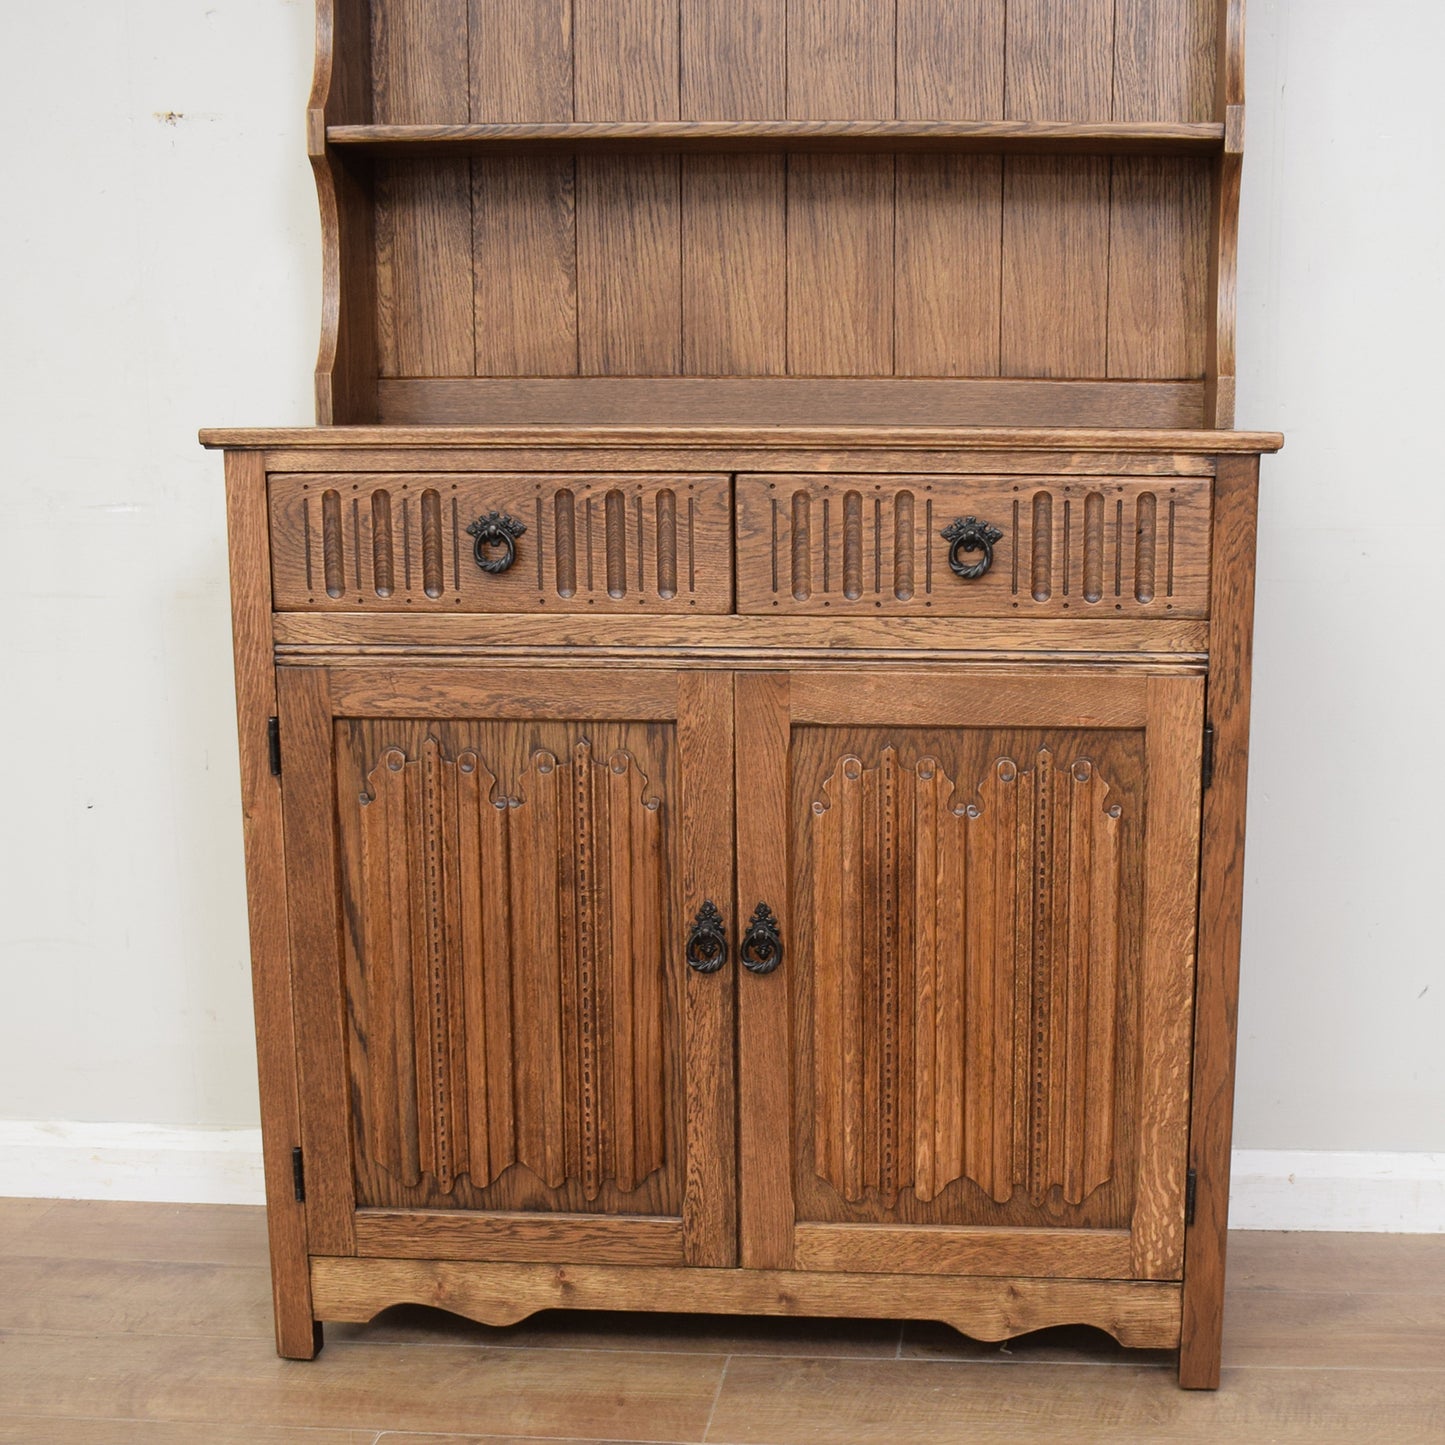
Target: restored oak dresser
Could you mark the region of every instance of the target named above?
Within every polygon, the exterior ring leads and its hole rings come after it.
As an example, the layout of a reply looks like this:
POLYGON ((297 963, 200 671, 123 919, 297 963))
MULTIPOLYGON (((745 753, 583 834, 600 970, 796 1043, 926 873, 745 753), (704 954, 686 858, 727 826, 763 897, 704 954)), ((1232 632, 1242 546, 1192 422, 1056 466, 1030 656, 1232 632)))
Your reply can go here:
POLYGON ((422 1302, 501 1324, 553 1306, 933 1318, 990 1341, 1061 1322, 1099 1325, 1127 1345, 1178 1348, 1183 1385, 1217 1386, 1228 1196, 1258 462, 1281 438, 1233 431, 1233 276, 1242 108, 1239 5, 1192 0, 322 0, 310 138, 322 199, 327 281, 316 428, 202 433, 226 454, 247 864, 278 1348, 310 1358, 324 1321, 366 1321, 391 1303, 422 1302))

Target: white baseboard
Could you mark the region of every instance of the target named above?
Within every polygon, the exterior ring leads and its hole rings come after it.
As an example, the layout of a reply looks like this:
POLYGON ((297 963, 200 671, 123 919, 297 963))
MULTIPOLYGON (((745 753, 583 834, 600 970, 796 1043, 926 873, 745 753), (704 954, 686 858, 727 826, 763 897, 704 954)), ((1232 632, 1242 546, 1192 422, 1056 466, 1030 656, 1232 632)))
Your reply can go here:
POLYGON ((0 1122, 0 1197, 80 1198, 155 1202, 265 1204, 260 1129, 214 1130, 127 1124, 0 1122))
MULTIPOLYGON (((125 1124, 0 1122, 0 1196, 113 1199, 161 1202, 259 1204, 265 1200, 259 1131, 188 1129, 125 1124)), ((1420 1233, 1445 1233, 1445 1153, 1399 1153, 1241 1150, 1234 1153, 1230 1221, 1238 1229, 1420 1233)))

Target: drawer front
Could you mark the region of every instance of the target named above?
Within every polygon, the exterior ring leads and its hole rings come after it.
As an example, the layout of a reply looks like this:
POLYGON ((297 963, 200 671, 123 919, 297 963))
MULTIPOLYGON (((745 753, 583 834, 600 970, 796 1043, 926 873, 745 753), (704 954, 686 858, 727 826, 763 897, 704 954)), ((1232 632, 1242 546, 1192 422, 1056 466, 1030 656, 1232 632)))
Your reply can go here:
POLYGON ((1076 616, 1202 618, 1208 615, 1211 482, 1209 478, 956 477, 940 475, 750 475, 737 478, 738 611, 777 615, 897 614, 947 616, 1076 616), (990 528, 991 558, 980 545, 957 547, 949 528, 971 519, 990 528), (960 577, 950 566, 951 555, 964 570, 989 564, 980 576, 960 577))
POLYGON ((728 613, 732 606, 731 483, 722 475, 474 473, 274 475, 269 480, 274 602, 278 610, 667 614, 728 613), (468 529, 484 525, 494 512, 523 528, 510 536, 494 530, 481 547, 481 559, 499 570, 485 571, 477 558, 478 538, 468 529))

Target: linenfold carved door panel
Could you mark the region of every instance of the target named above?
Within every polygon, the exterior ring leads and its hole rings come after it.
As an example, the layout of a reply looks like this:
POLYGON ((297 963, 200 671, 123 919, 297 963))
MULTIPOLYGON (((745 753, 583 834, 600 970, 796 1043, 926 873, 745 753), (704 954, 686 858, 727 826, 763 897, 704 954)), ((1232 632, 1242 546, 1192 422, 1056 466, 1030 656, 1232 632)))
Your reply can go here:
POLYGON ((1178 1279, 1181 1267, 1194 925, 1189 880, 1195 865, 1202 680, 1189 677, 868 673, 765 674, 739 680, 739 790, 763 815, 741 825, 738 909, 764 896, 781 918, 786 964, 773 976, 740 980, 744 1263, 827 1269, 1178 1279), (791 1119, 750 1107, 749 1093, 790 1077, 791 1119))
MULTIPOLYGON (((706 1095, 687 1080, 725 1077, 731 977, 703 978, 685 965, 686 920, 711 897, 725 905, 731 885, 730 679, 674 673, 407 669, 283 672, 286 806, 328 816, 342 909, 329 962, 310 958, 307 997, 331 991, 335 1029, 308 1039, 327 1101, 303 1104, 308 1150, 341 1148, 350 1197, 320 1202, 341 1243, 362 1254, 410 1254, 615 1262, 730 1263, 734 1250, 730 1190, 712 1180, 726 1165, 732 1110, 726 1085, 706 1095), (292 735, 309 729, 316 746, 298 757, 292 735)), ((322 877, 299 881, 293 908, 321 908, 322 877)))

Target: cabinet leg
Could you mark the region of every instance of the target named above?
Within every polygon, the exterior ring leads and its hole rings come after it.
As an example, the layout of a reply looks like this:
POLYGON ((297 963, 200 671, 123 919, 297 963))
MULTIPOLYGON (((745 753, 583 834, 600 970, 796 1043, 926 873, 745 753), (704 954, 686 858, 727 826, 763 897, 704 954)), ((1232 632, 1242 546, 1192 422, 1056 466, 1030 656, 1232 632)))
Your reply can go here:
POLYGON ((308 1317, 290 1322, 285 1321, 278 1310, 276 1326, 277 1354, 283 1358, 297 1360, 311 1360, 323 1349, 324 1339, 322 1322, 312 1320, 308 1317))
POLYGON ((1214 1390, 1219 1388, 1221 1375, 1223 1308, 1223 1254, 1218 1258, 1218 1268, 1210 1272, 1209 1277, 1190 1279, 1186 1268, 1179 1362, 1179 1386, 1185 1389, 1214 1390))

